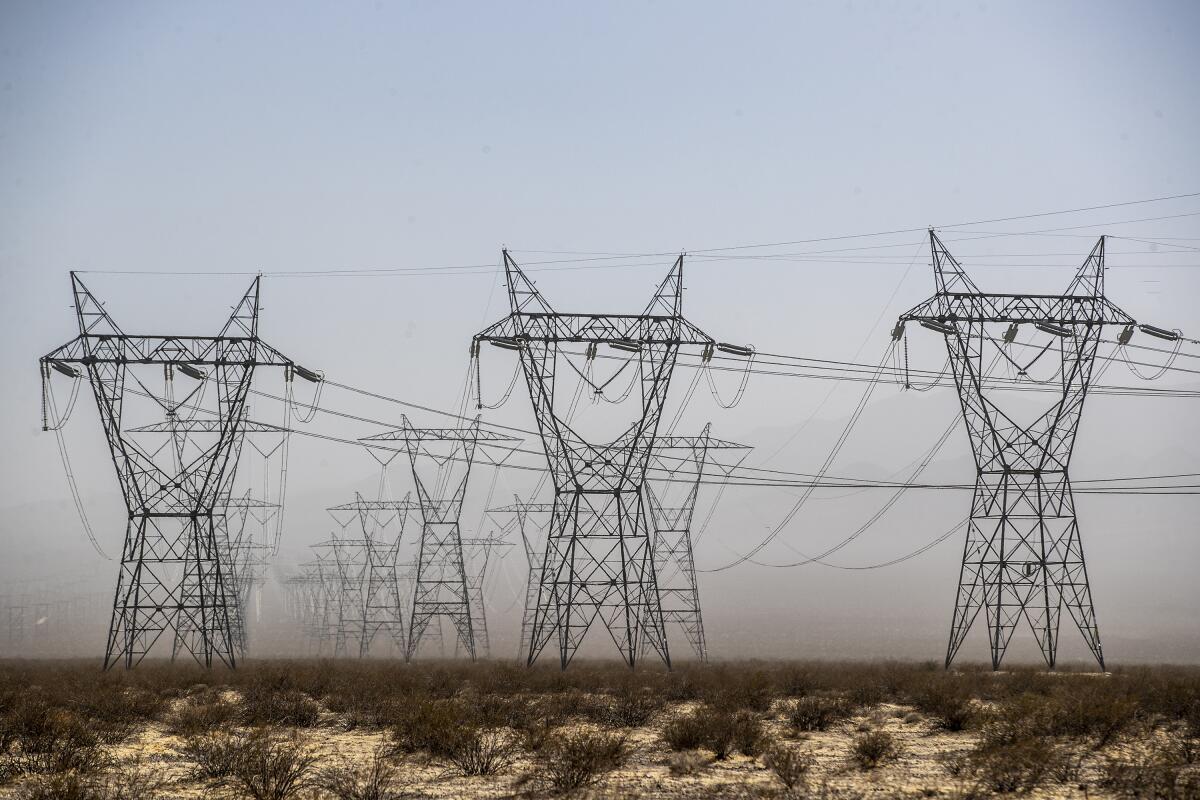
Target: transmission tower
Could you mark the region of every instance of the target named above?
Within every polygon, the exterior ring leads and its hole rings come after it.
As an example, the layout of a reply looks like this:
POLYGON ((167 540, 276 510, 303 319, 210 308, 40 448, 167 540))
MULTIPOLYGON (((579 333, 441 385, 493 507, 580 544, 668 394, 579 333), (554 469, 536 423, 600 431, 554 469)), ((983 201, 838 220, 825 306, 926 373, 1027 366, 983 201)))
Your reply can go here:
POLYGON ((655 440, 652 457, 654 465, 666 476, 666 480, 648 480, 645 486, 654 530, 653 549, 655 571, 658 577, 660 603, 665 624, 681 628, 698 661, 708 661, 707 649, 693 554, 692 528, 696 503, 703 476, 712 450, 749 451, 749 446, 712 438, 708 422, 699 436, 662 436, 655 440), (662 498, 676 481, 684 483, 686 491, 677 505, 664 506, 662 498), (672 453, 684 453, 683 458, 672 453))
POLYGON ((327 649, 331 650, 330 655, 335 658, 347 657, 351 651, 361 654, 364 629, 363 595, 367 580, 367 544, 365 540, 344 530, 341 535, 335 532, 329 539, 311 546, 317 558, 312 563, 321 589, 319 605, 318 653, 324 655, 327 649))
POLYGON ((326 620, 328 609, 327 595, 318 563, 310 561, 299 565, 299 571, 295 574, 288 576, 283 582, 287 610, 295 621, 299 624, 302 635, 309 645, 309 653, 318 656, 323 655, 324 644, 327 640, 328 625, 326 620))
POLYGON ((499 551, 502 555, 513 544, 493 532, 483 537, 463 538, 462 543, 472 619, 472 625, 477 651, 485 657, 490 657, 490 640, 488 629, 484 591, 484 585, 493 553, 499 551))
MULTIPOLYGON (((481 341, 518 352, 554 485, 554 507, 533 619, 527 663, 532 665, 552 638, 557 638, 560 666, 566 669, 596 618, 606 627, 625 663, 635 666, 643 636, 666 664, 670 662, 651 547, 649 521, 642 490, 676 358, 682 346, 699 346, 706 361, 718 343, 682 316, 683 256, 679 257, 642 314, 572 314, 555 312, 505 250, 503 254, 511 313, 474 337, 471 354, 477 358, 481 341), (591 357, 601 343, 627 355, 636 365, 641 391, 640 414, 624 432, 608 444, 587 442, 556 407, 555 377, 562 344, 586 344, 591 357)), ((750 354, 746 349, 723 345, 730 352, 750 354)))
MULTIPOLYGON (((52 371, 76 378, 87 372, 129 515, 104 663, 106 669, 121 661, 129 669, 141 661, 167 630, 178 635, 179 646, 207 668, 215 659, 232 668, 237 662, 237 644, 230 613, 231 593, 228 554, 218 529, 222 498, 227 496, 236 465, 233 458, 244 434, 244 407, 256 367, 284 367, 289 393, 293 374, 317 382, 320 376, 301 367, 260 340, 257 332, 260 280, 256 277, 217 336, 126 335, 74 272, 71 277, 79 336, 40 359, 43 382, 43 428, 52 428, 47 406, 53 407, 50 380, 52 371), (198 453, 176 464, 176 456, 149 453, 130 432, 125 413, 147 394, 156 413, 179 410, 171 395, 151 396, 138 371, 161 369, 172 384, 176 370, 204 387, 209 380, 217 386, 214 414, 219 421, 198 453), (132 375, 140 389, 127 391, 126 378, 132 375)), ((184 403, 200 404, 199 387, 187 393, 184 403)))
POLYGON ((514 494, 514 504, 490 510, 490 515, 515 514, 517 525, 527 562, 527 577, 518 658, 523 661, 528 657, 533 618, 536 607, 545 548, 545 530, 550 520, 554 507, 553 503, 533 503, 524 501, 514 494))
MULTIPOLYGON (((261 581, 262 571, 275 547, 265 541, 258 543, 246 526, 251 517, 259 521, 265 533, 267 524, 280 510, 280 505, 251 497, 248 490, 242 497, 231 497, 229 482, 214 506, 214 522, 219 563, 225 565, 226 604, 237 655, 244 658, 247 646, 246 617, 251 589, 261 581)), ((174 370, 165 370, 164 397, 167 401, 166 420, 132 428, 127 431, 156 461, 169 452, 176 475, 194 457, 203 455, 206 445, 205 439, 220 431, 221 420, 196 417, 195 407, 190 412, 175 400, 174 370)), ((229 458, 231 483, 234 468, 241 464, 242 443, 252 435, 277 434, 286 439, 288 431, 277 426, 250 420, 244 407, 241 427, 242 435, 234 440, 229 458)), ((173 660, 186 650, 187 628, 180 626, 175 629, 171 656, 173 660)))
POLYGON ((901 316, 895 336, 909 320, 944 335, 976 464, 976 481, 945 664, 949 667, 977 615, 983 610, 988 626, 993 669, 999 669, 1014 630, 1023 618, 1031 627, 1048 667, 1055 666, 1061 612, 1064 605, 1102 670, 1104 662, 1068 473, 1070 459, 1102 331, 1105 325, 1124 326, 1123 341, 1131 334, 1134 320, 1104 297, 1104 236, 1096 244, 1063 295, 998 294, 981 292, 931 229, 930 237, 937 294, 901 316), (1030 425, 1019 424, 999 405, 998 390, 988 385, 986 365, 1005 358, 1023 376, 1038 360, 1048 356, 1058 364, 1056 401, 1030 425), (1013 341, 1021 324, 1047 334, 1050 340, 1029 359, 1014 360, 1004 345, 1013 341), (1009 326, 1001 334, 995 326, 1009 326))
POLYGON ((406 497, 399 501, 381 500, 367 500, 356 494, 356 501, 327 509, 336 518, 349 517, 344 527, 357 520, 362 531, 361 548, 351 555, 361 556, 362 562, 346 564, 347 569, 363 578, 358 582, 361 592, 356 613, 348 615, 344 621, 358 626, 359 658, 365 658, 378 635, 385 632, 401 653, 406 652, 403 602, 397 563, 398 554, 408 513, 419 508, 406 497))
POLYGON ((364 444, 402 441, 409 457, 422 516, 422 528, 419 544, 406 658, 414 657, 430 623, 445 618, 454 626, 458 642, 472 660, 477 657, 476 636, 473 624, 472 597, 464 558, 460 519, 473 458, 478 444, 501 444, 517 441, 511 437, 480 429, 478 419, 464 428, 414 428, 404 416, 399 429, 363 439, 364 444), (432 459, 438 467, 431 482, 422 477, 421 457, 432 459))

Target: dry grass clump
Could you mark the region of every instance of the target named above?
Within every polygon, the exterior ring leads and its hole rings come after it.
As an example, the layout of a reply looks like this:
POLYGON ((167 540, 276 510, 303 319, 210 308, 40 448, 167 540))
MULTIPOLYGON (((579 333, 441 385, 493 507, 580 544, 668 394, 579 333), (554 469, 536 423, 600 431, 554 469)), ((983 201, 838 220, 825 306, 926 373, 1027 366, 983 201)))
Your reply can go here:
POLYGON ((1017 741, 982 746, 968 755, 964 771, 971 775, 986 789, 999 793, 1028 792, 1039 787, 1051 773, 1052 761, 1057 751, 1046 742, 1036 739, 1022 739, 1017 741))
POLYGON ((706 679, 698 683, 698 697, 714 708, 726 711, 746 710, 759 713, 769 712, 779 692, 770 672, 763 669, 732 669, 722 665, 698 671, 698 677, 702 676, 706 679))
POLYGON ((424 752, 435 757, 447 757, 456 747, 464 732, 478 727, 478 721, 470 707, 457 700, 443 699, 414 698, 410 704, 398 712, 392 731, 395 750, 400 753, 424 752))
POLYGON ((961 731, 973 726, 980 718, 979 710, 972 698, 969 687, 959 680, 946 676, 935 679, 928 679, 922 682, 909 694, 908 699, 911 704, 932 718, 936 725, 941 729, 954 732, 961 731))
POLYGON ((321 791, 337 800, 392 800, 400 796, 394 788, 397 781, 398 769, 388 758, 386 748, 381 747, 374 750, 370 760, 365 764, 346 763, 338 766, 326 767, 317 774, 314 783, 321 791))
POLYGON ((853 714, 853 707, 847 702, 840 698, 813 695, 799 698, 787 712, 790 725, 797 732, 823 731, 853 714))
POLYGON ((445 760, 460 774, 466 776, 483 776, 499 774, 510 768, 517 754, 517 749, 500 731, 485 729, 465 730, 444 755, 445 760))
POLYGON ((1179 747, 1160 747, 1132 758, 1108 758, 1102 768, 1101 786, 1121 797, 1163 798, 1167 800, 1193 800, 1200 797, 1200 771, 1179 747))
POLYGON ((289 737, 274 737, 264 730, 257 730, 247 734, 211 733, 187 738, 183 748, 184 755, 195 763, 194 774, 197 778, 216 782, 236 788, 244 796, 260 800, 284 800, 295 795, 312 784, 316 758, 306 752, 294 734, 289 737))
POLYGON ((594 784, 603 774, 621 766, 627 755, 626 739, 623 734, 585 731, 566 734, 550 740, 536 755, 537 769, 534 778, 552 792, 559 793, 572 791, 594 784))
POLYGON ((306 752, 294 735, 286 738, 277 738, 260 731, 240 739, 232 777, 234 785, 247 797, 257 800, 287 800, 312 784, 316 757, 306 752))
POLYGON ((781 744, 777 744, 768 748, 763 758, 764 765, 773 772, 789 791, 804 784, 815 760, 810 754, 804 753, 795 748, 781 744))
POLYGON ((213 731, 228 728, 239 715, 239 709, 235 704, 224 699, 219 692, 206 690, 183 699, 167 714, 164 721, 168 732, 174 735, 184 737, 196 736, 213 731))
POLYGON ((274 689, 268 686, 253 686, 244 693, 238 711, 238 720, 241 724, 249 726, 266 726, 311 727, 317 724, 321 710, 319 704, 309 696, 301 691, 290 689, 274 689))
POLYGON ((139 764, 122 766, 118 774, 104 776, 86 775, 72 771, 40 777, 23 785, 16 795, 21 800, 151 800, 162 796, 161 791, 168 783, 160 773, 146 769, 139 764))
POLYGON ((759 755, 766 745, 761 721, 754 713, 744 710, 733 712, 703 706, 694 711, 671 720, 662 730, 661 738, 672 750, 683 751, 705 748, 712 751, 718 760, 724 760, 735 751, 751 757, 759 755))
POLYGON ((852 748, 852 758, 861 770, 872 770, 884 762, 896 758, 900 751, 899 744, 891 734, 880 730, 873 730, 865 733, 855 738, 852 748))
POLYGON ((0 756, 0 778, 10 778, 17 775, 73 772, 84 775, 102 770, 111 760, 102 747, 94 727, 72 711, 53 706, 37 695, 19 701, 3 718, 3 752, 0 756))
POLYGON ((192 773, 197 779, 219 781, 230 777, 234 774, 241 751, 241 740, 234 735, 226 732, 211 732, 203 734, 186 737, 181 749, 182 754, 193 763, 192 773))
MULTIPOLYGON (((467 776, 492 775, 508 770, 515 758, 518 748, 497 730, 513 719, 513 714, 496 714, 495 709, 481 713, 480 707, 458 699, 415 699, 397 718, 393 728, 393 751, 400 753, 423 752, 450 765, 458 773, 467 776)), ((532 725, 532 719, 522 716, 521 724, 532 725)))
POLYGON ((21 788, 17 796, 22 800, 108 800, 103 790, 94 786, 78 773, 69 772, 49 776, 32 781, 21 788))

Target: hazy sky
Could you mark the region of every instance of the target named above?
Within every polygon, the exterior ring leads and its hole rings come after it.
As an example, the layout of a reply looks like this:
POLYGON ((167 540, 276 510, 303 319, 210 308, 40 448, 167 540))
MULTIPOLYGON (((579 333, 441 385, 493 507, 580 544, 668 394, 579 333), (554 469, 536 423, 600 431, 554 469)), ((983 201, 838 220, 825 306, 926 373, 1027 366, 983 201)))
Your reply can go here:
MULTIPOLYGON (((677 252, 937 226, 1200 192, 1200 6, 1194 3, 500 4, 5 3, 0 10, 0 523, 10 572, 90 575, 107 588, 116 568, 91 552, 70 506, 53 436, 41 433, 36 358, 74 335, 67 271, 265 272, 262 335, 279 349, 345 383, 449 410, 460 396, 470 336, 507 310, 494 268, 505 244, 525 263, 573 257, 548 251, 669 254, 617 262, 542 265, 538 286, 565 309, 640 311, 677 252), (287 277, 272 272, 461 266, 455 273, 287 277)), ((838 243, 701 253, 687 261, 686 314, 712 335, 778 353, 877 362, 895 316, 934 291, 920 231, 854 243, 888 248, 822 256, 838 243)), ((959 537, 895 569, 848 573, 816 567, 774 572, 751 566, 703 579, 716 653, 940 656, 962 541, 959 537)), ((1130 238, 1110 242, 1109 296, 1140 321, 1200 333, 1200 197, 947 230, 946 240, 987 289, 1061 288, 1101 232, 1130 238), (971 239, 970 234, 1060 230, 1063 235, 971 239)), ((1088 498, 1080 511, 1100 622, 1112 659, 1199 659, 1196 498, 1088 498)), ((714 421, 714 434, 755 445, 748 463, 761 464, 802 422, 815 417, 768 466, 814 472, 862 387, 821 382, 756 376, 739 408, 722 411, 702 384, 679 432, 714 421)), ((1086 413, 1075 464, 1078 478, 1198 470, 1196 399, 1094 398, 1086 413)), ((250 277, 93 275, 84 277, 127 331, 214 333, 250 277)), ((959 407, 951 391, 912 394, 881 387, 835 472, 887 477, 925 451, 959 407)), ((287 556, 293 562, 330 530, 322 509, 374 484, 371 460, 355 449, 303 439, 293 442, 287 556)), ((90 398, 85 395, 65 437, 104 548, 119 549, 123 513, 90 398)), ((970 496, 907 498, 889 522, 840 554, 846 564, 880 561, 916 548, 966 514, 970 496)), ((731 491, 696 553, 702 567, 722 564, 775 523, 792 499, 777 492, 731 491)), ((819 549, 860 524, 883 499, 862 495, 813 503, 784 538, 799 549, 819 549)), ((969 448, 960 430, 935 464, 940 480, 969 480, 969 448)), ((323 403, 396 423, 401 409, 328 392, 323 403)), ((498 398, 513 368, 509 353, 485 352, 485 396, 498 398)), ((520 389, 488 419, 530 427, 531 409, 520 389)), ((380 429, 318 416, 311 429, 352 439, 380 429)), ((935 336, 912 336, 913 360, 936 368, 944 357, 935 336)), ((511 639, 513 585, 497 584, 495 602, 511 639)), ((505 498, 530 487, 501 477, 493 494, 505 498)), ((1117 364, 1104 381, 1129 386, 1138 380, 1117 364)), ((521 557, 512 555, 501 578, 520 583, 521 557)), ((262 375, 260 386, 278 392, 279 375, 262 375)), ((486 494, 493 475, 484 469, 474 486, 486 494)), ((1198 386, 1175 374, 1159 386, 1198 386)))

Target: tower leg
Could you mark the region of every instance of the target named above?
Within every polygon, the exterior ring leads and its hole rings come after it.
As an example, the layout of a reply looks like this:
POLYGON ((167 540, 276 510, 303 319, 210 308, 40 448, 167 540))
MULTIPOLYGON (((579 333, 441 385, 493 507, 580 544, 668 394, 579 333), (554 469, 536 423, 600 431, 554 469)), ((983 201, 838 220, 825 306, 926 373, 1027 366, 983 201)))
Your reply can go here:
POLYGON ((1030 625, 1047 667, 1055 668, 1062 609, 1064 604, 1102 670, 1104 662, 1069 483, 1064 472, 1004 470, 998 473, 980 473, 969 525, 945 665, 949 668, 974 620, 982 610, 987 621, 992 668, 1000 669, 1013 632, 1022 619, 1030 625))
POLYGON ((583 492, 566 493, 557 497, 531 628, 527 663, 532 665, 552 638, 557 637, 560 665, 564 670, 571 662, 591 625, 598 618, 608 632, 626 664, 632 668, 637 662, 642 637, 669 667, 670 662, 652 552, 645 516, 636 492, 583 492))

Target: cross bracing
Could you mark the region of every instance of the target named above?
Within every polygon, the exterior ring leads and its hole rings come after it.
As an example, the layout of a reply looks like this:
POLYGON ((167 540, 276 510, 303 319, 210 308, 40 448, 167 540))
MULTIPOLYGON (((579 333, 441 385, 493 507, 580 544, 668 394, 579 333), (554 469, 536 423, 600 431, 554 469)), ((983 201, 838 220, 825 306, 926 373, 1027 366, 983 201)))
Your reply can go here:
POLYGON ((978 615, 985 615, 993 668, 999 669, 1015 628, 1022 622, 1030 625, 1047 666, 1055 666, 1061 615, 1065 608, 1100 667, 1104 660, 1069 477, 1070 460, 1102 330, 1107 325, 1132 326, 1136 322, 1103 296, 1105 237, 1101 237, 1062 296, 983 294, 931 229, 930 238, 937 294, 900 317, 901 323, 916 322, 943 333, 976 465, 976 482, 946 656, 949 667, 978 615), (1058 363, 1055 400, 1030 424, 1017 423, 1002 407, 995 393, 983 387, 983 372, 1015 334, 990 330, 996 323, 1031 325, 1051 337, 1045 349, 1058 363))

